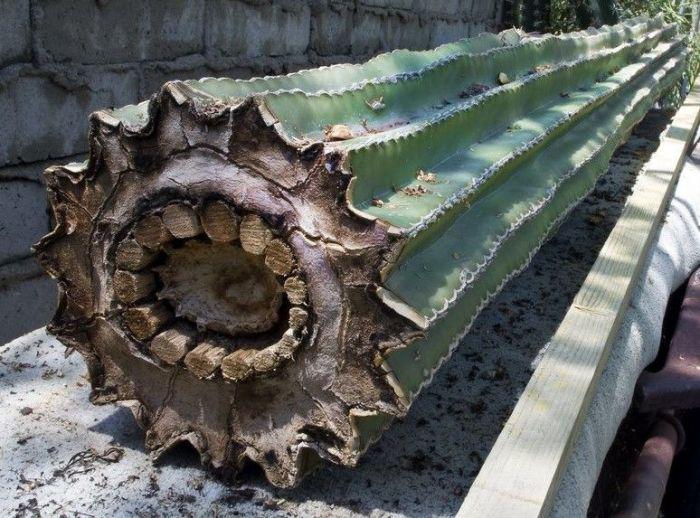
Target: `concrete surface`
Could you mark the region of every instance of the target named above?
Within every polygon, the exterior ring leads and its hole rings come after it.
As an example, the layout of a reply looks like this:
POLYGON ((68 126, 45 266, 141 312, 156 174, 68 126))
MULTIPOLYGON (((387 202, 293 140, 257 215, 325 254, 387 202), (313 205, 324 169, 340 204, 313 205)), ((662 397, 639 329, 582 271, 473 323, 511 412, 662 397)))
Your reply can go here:
POLYGON ((30 245, 45 233, 48 216, 40 172, 49 164, 71 162, 76 154, 87 151, 88 113, 101 108, 128 104, 146 99, 168 80, 218 76, 239 78, 291 72, 298 69, 341 62, 355 62, 392 48, 422 49, 485 31, 495 31, 500 23, 502 0, 347 0, 0 0, 0 239, 5 245, 0 252, 0 278, 8 279, 9 271, 2 268, 15 261, 10 271, 19 272, 11 289, 0 283, 0 344, 43 324, 49 315, 44 309, 54 304, 55 291, 22 285, 36 269, 26 261, 30 245), (25 315, 24 325, 7 323, 15 318, 15 308, 26 306, 27 298, 21 294, 30 292, 42 309, 25 315))
MULTIPOLYGON (((639 167, 655 147, 654 139, 667 119, 657 112, 650 114, 613 158, 609 172, 600 179, 594 192, 571 214, 554 238, 543 247, 523 273, 511 282, 477 320, 471 332, 415 403, 406 419, 394 424, 354 470, 329 465, 312 475, 296 490, 278 490, 268 486, 255 468, 245 472, 235 486, 227 486, 200 470, 194 453, 184 448, 171 453, 158 467, 152 465, 130 412, 123 406, 92 407, 88 401, 89 391, 82 360, 76 353, 64 359, 64 348, 41 329, 0 348, 0 467, 0 516, 66 515, 213 516, 453 516, 530 376, 532 362, 557 327, 618 216, 639 167)), ((569 473, 561 499, 571 509, 581 511, 588 485, 576 494, 570 491, 580 483, 588 483, 607 445, 599 443, 597 454, 577 462, 587 477, 572 480, 569 473)))
MULTIPOLYGON (((0 239, 4 243, 0 250, 0 343, 3 343, 45 324, 52 317, 57 301, 57 284, 48 278, 31 253, 30 247, 52 228, 46 200, 46 191, 42 181, 42 172, 52 162, 36 162, 31 164, 12 166, 0 170, 0 239)), ((65 162, 84 160, 84 155, 75 155, 65 162)))
POLYGON ((29 0, 0 0, 0 12, 2 15, 0 18, 0 67, 10 63, 29 60, 31 55, 31 46, 29 0))
POLYGON ((50 230, 49 214, 42 202, 46 195, 46 189, 41 183, 29 180, 18 180, 11 182, 0 182, 0 229, 3 239, 3 245, 0 249, 0 264, 10 264, 26 257, 35 241, 50 230))

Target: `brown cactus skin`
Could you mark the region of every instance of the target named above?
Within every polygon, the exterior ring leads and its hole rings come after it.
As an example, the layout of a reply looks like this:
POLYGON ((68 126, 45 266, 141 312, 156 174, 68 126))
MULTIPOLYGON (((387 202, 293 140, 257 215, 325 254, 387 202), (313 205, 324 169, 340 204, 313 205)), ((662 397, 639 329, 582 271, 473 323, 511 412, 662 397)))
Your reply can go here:
MULTIPOLYGON (((329 175, 321 146, 295 147, 280 138, 274 128, 267 125, 255 100, 221 108, 200 105, 180 94, 177 84, 168 84, 151 102, 150 124, 135 132, 113 122, 103 111, 92 115, 90 158, 85 166, 52 167, 45 173, 57 227, 36 246, 37 256, 61 287, 60 306, 48 329, 68 346, 77 349, 86 359, 92 386, 91 402, 99 405, 122 400, 139 401, 138 421, 146 430, 146 444, 158 454, 180 441, 192 442, 205 463, 221 470, 239 466, 246 457, 261 465, 270 481, 279 486, 292 486, 322 457, 345 464, 355 464, 360 452, 349 415, 370 411, 370 415, 403 415, 406 410, 374 362, 377 353, 420 335, 416 326, 381 303, 375 294, 381 265, 396 240, 382 222, 361 220, 347 209, 344 197, 349 178, 336 171, 329 175), (278 364, 270 371, 235 383, 220 374, 199 377, 187 368, 187 357, 173 366, 149 352, 150 336, 183 323, 171 315, 158 320, 139 340, 124 320, 128 307, 114 294, 117 250, 129 246, 139 258, 121 262, 145 271, 162 263, 163 249, 177 242, 177 238, 160 230, 144 241, 151 247, 134 251, 133 229, 141 221, 157 222, 163 210, 178 202, 203 214, 205 205, 223 201, 241 217, 240 239, 245 239, 245 217, 258 218, 274 232, 274 255, 268 260, 279 273, 288 273, 285 254, 290 248, 296 262, 291 280, 304 279, 308 301, 293 311, 293 323, 309 312, 292 359, 278 364)), ((226 355, 241 345, 232 338, 213 332, 204 323, 199 328, 200 341, 212 336, 225 344, 226 355)), ((262 337, 264 344, 283 332, 282 324, 262 337)), ((191 238, 211 247, 215 244, 202 233, 191 238)), ((291 299, 299 302, 298 286, 290 281, 291 299)), ((196 228, 181 235, 199 234, 196 228)))

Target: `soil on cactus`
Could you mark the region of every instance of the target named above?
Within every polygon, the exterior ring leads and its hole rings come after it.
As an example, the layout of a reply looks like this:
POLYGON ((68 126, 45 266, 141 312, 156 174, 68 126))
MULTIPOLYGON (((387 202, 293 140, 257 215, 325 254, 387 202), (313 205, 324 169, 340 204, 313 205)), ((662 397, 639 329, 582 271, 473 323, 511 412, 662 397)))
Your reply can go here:
POLYGON ((213 469, 236 470, 247 458, 259 464, 275 486, 294 486, 323 459, 352 467, 394 418, 405 415, 415 397, 457 345, 482 307, 524 266, 571 208, 591 189, 615 149, 656 100, 681 74, 686 51, 674 28, 658 19, 636 18, 619 25, 558 36, 529 37, 515 31, 467 39, 424 52, 394 51, 359 65, 341 65, 252 80, 210 79, 169 82, 147 103, 92 114, 88 161, 50 168, 45 175, 57 227, 35 247, 40 261, 61 286, 60 306, 48 329, 87 360, 95 405, 134 399, 148 447, 160 454, 178 442, 189 441, 213 469))

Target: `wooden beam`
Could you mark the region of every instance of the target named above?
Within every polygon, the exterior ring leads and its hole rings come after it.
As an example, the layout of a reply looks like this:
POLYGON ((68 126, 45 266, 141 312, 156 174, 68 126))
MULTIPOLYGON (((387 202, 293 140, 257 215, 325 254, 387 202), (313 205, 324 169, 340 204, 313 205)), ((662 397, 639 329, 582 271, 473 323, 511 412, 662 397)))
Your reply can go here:
POLYGON ((700 120, 700 82, 697 82, 662 137, 660 146, 641 173, 617 223, 606 241, 586 279, 480 471, 458 513, 459 517, 539 517, 548 515, 560 481, 585 418, 600 375, 606 363, 610 347, 615 339, 651 244, 666 212, 667 204, 685 160, 686 152, 700 120))
POLYGON ((170 203, 164 210, 162 216, 163 223, 170 233, 175 237, 181 239, 188 239, 197 236, 203 231, 198 216, 193 208, 186 204, 182 203, 170 203))
POLYGON ((157 249, 174 238, 165 226, 161 217, 157 215, 150 215, 138 221, 134 229, 134 238, 138 244, 152 250, 157 249))
POLYGON ((227 243, 233 241, 238 238, 239 232, 239 220, 231 208, 223 201, 218 200, 209 203, 201 210, 201 223, 204 230, 208 237, 215 243, 227 243))
POLYGON ((206 341, 201 343, 186 355, 184 362, 190 372, 201 378, 206 378, 212 375, 221 365, 222 361, 226 355, 226 349, 211 342, 206 341))
POLYGON ((137 241, 129 238, 121 241, 117 247, 115 259, 116 265, 120 268, 132 271, 137 271, 142 269, 151 264, 157 255, 140 246, 137 241))

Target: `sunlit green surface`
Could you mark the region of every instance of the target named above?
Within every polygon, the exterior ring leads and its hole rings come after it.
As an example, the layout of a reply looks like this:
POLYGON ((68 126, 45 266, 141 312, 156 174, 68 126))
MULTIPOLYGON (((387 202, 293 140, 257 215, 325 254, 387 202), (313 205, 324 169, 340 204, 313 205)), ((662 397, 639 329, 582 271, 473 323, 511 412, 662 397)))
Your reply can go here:
POLYGON ((500 245, 493 257, 467 287, 464 296, 458 296, 453 306, 430 327, 425 338, 417 341, 387 357, 387 363, 406 393, 416 393, 430 374, 449 353, 450 348, 465 330, 465 325, 475 317, 483 303, 491 298, 510 274, 527 264, 532 253, 564 214, 593 187, 598 176, 606 170, 611 155, 664 89, 669 87, 681 76, 683 55, 678 53, 660 69, 645 74, 621 93, 526 164, 494 194, 484 199, 461 217, 429 247, 412 258, 409 264, 392 275, 389 285, 406 300, 427 312, 444 305, 444 301, 451 298, 461 271, 475 268, 484 258, 484 251, 494 245, 495 237, 522 214, 529 212, 528 204, 542 198, 548 188, 558 187, 550 201, 545 204, 500 245))

